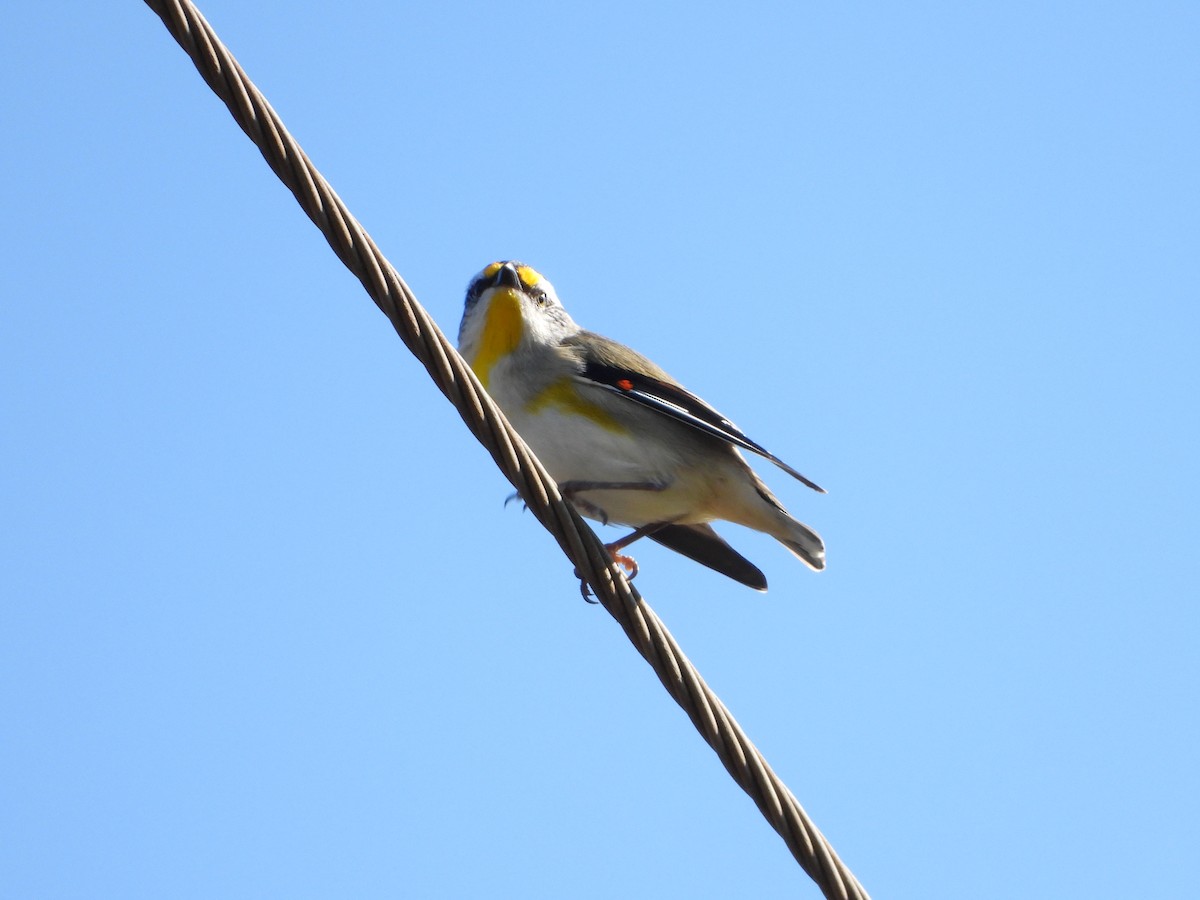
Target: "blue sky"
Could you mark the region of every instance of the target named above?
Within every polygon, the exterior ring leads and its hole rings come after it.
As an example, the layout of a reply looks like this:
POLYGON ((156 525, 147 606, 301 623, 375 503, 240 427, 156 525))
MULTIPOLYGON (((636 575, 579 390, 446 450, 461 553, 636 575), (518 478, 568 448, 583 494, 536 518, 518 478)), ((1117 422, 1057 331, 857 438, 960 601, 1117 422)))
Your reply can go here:
MULTIPOLYGON (((767 573, 772 590, 760 596, 654 546, 638 547, 641 590, 864 885, 878 898, 1185 896, 1194 886, 1197 718, 1197 471, 1200 11, 1194 4, 611 4, 591 11, 564 5, 213 3, 201 7, 299 140, 448 334, 456 331, 466 281, 493 258, 523 258, 550 278, 578 322, 639 348, 830 492, 820 497, 762 467, 785 503, 826 537, 830 569, 813 575, 767 538, 726 525, 723 532, 767 573)), ((20 898, 819 896, 604 612, 581 601, 569 565, 531 517, 502 504, 509 487, 146 7, 132 4, 13 7, 0 41, 9 127, 0 150, 7 181, 0 351, 0 893, 20 898)))

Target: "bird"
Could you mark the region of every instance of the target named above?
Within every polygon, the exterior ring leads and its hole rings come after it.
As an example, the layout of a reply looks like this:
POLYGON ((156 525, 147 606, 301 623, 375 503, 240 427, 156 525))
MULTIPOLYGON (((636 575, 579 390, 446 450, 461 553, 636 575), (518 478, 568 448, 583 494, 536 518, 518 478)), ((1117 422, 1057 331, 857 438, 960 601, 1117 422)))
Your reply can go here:
POLYGON ((744 434, 737 426, 639 352, 579 326, 565 310, 553 285, 535 269, 517 260, 494 261, 470 279, 458 335, 458 349, 478 379, 557 483, 561 493, 585 518, 635 529, 626 538, 604 545, 615 561, 635 577, 638 563, 620 552, 639 538, 647 537, 758 592, 768 589, 764 574, 717 533, 711 522, 728 521, 768 534, 814 571, 826 566, 825 544, 816 532, 790 515, 742 455, 743 450, 765 458, 819 494, 825 490, 744 434))

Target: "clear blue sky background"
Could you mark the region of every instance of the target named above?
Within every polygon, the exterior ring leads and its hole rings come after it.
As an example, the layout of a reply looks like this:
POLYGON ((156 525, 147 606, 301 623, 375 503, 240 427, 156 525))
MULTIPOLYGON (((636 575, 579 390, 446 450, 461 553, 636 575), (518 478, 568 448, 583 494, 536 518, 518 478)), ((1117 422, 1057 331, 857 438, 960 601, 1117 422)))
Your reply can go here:
MULTIPOLYGON (((1149 897, 1194 893, 1197 838, 1197 451, 1200 314, 1200 8, 1195 3, 639 4, 207 3, 203 11, 444 329, 454 333, 467 279, 493 258, 520 257, 545 272, 580 323, 635 345, 831 492, 821 498, 768 467, 762 473, 829 544, 829 571, 813 575, 767 538, 728 526, 725 533, 767 572, 772 591, 760 596, 654 546, 639 547, 640 588, 863 883, 878 898, 1149 897)), ((7 898, 782 897, 819 895, 605 613, 580 601, 570 566, 531 517, 501 503, 510 488, 149 11, 131 4, 14 4, 0 38, 5 104, 4 262, 0 275, 0 894, 7 898)))

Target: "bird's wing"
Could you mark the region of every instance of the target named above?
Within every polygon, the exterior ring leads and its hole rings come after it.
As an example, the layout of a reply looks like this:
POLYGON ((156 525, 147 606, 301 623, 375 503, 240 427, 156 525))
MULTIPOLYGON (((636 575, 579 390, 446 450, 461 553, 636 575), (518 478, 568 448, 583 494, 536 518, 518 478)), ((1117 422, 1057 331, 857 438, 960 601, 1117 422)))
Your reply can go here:
POLYGON ((720 439, 766 458, 803 483, 818 492, 825 493, 824 489, 781 460, 744 434, 739 428, 704 401, 673 380, 666 372, 639 354, 603 336, 589 332, 583 332, 563 342, 582 358, 583 370, 576 376, 579 380, 600 387, 720 439))
POLYGON ((654 541, 755 590, 767 591, 767 583, 764 573, 735 550, 707 524, 691 525, 668 525, 648 535, 654 541))

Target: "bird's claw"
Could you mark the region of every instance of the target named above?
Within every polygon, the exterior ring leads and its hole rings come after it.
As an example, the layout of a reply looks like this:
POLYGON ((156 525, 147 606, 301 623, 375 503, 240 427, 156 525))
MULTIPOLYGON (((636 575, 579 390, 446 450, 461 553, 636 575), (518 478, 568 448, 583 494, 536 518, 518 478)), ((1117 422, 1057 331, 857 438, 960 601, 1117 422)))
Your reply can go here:
MULTIPOLYGON (((611 557, 614 563, 618 565, 625 573, 627 580, 631 581, 638 575, 639 569, 637 562, 632 557, 618 553, 613 549, 613 545, 605 545, 605 549, 611 557)), ((575 577, 579 579, 581 595, 586 602, 593 604, 600 603, 592 592, 586 579, 580 575, 577 567, 574 571, 575 577)))
POLYGON ((639 570, 638 564, 635 559, 629 556, 618 553, 612 545, 606 545, 605 549, 608 551, 614 562, 624 570, 626 574, 626 578, 631 581, 637 577, 639 570))
POLYGON ((598 604, 599 600, 595 598, 586 579, 581 577, 576 568, 575 573, 576 577, 579 578, 581 596, 588 604, 598 604))

